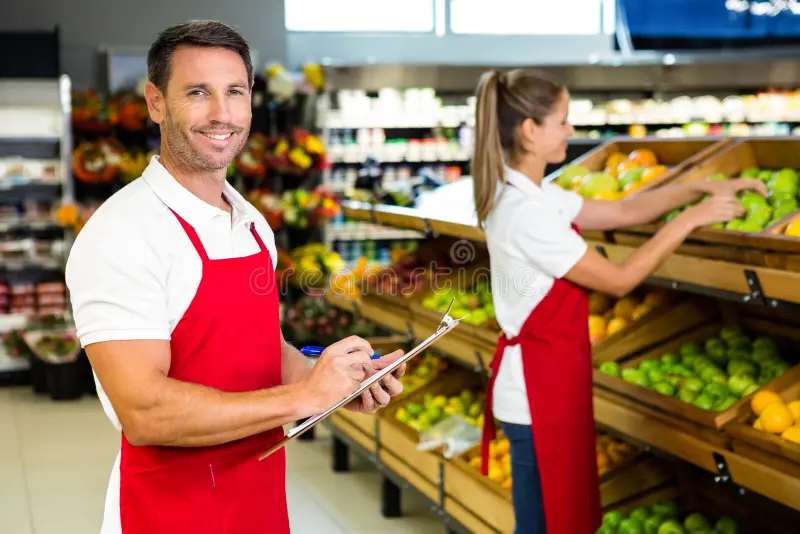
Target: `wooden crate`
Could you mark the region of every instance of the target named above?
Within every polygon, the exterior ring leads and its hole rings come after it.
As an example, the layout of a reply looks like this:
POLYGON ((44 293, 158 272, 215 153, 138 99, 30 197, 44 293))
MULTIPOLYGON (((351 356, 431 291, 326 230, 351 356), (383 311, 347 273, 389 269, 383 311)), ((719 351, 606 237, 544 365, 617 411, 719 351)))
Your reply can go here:
MULTIPOLYGON (((440 475, 440 465, 443 459, 440 453, 435 451, 419 451, 417 447, 419 442, 419 434, 413 429, 395 418, 397 409, 405 403, 396 403, 381 412, 378 419, 379 431, 379 439, 381 447, 380 456, 382 461, 385 454, 389 454, 402 461, 415 471, 425 480, 438 486, 440 475)), ((453 369, 445 375, 440 377, 427 386, 420 389, 408 397, 408 402, 421 402, 426 394, 451 396, 467 388, 483 389, 479 378, 476 374, 460 369, 453 369)))
MULTIPOLYGON (((648 138, 618 138, 605 142, 599 146, 574 160, 569 164, 582 166, 592 172, 604 171, 607 158, 615 153, 629 153, 637 149, 647 149, 652 151, 657 157, 659 164, 669 167, 669 171, 662 176, 628 195, 626 198, 631 198, 643 191, 650 190, 672 180, 688 169, 701 163, 733 142, 729 139, 666 139, 650 137, 648 138)), ((555 178, 555 174, 545 179, 555 178)))
MULTIPOLYGON (((737 177, 746 169, 752 167, 775 170, 786 168, 800 169, 800 141, 795 137, 776 137, 778 138, 740 140, 726 146, 697 165, 672 176, 658 185, 673 185, 704 181, 712 174, 721 173, 729 177, 737 177)), ((730 230, 708 229, 697 229, 689 236, 689 241, 726 244, 742 247, 800 253, 800 240, 777 235, 779 227, 785 228, 788 221, 794 214, 758 233, 748 233, 730 230)), ((651 235, 663 226, 663 222, 627 228, 623 231, 651 235)))
MULTIPOLYGON (((734 419, 745 404, 749 403, 752 395, 743 398, 723 412, 707 411, 681 401, 676 398, 662 395, 652 390, 626 382, 620 378, 605 374, 594 368, 594 381, 596 385, 636 400, 641 403, 706 427, 718 430, 734 419)), ((741 315, 737 317, 730 316, 728 321, 718 320, 696 328, 680 336, 632 357, 618 360, 622 368, 635 368, 645 360, 658 358, 666 353, 678 352, 681 346, 689 342, 703 343, 707 340, 717 335, 726 322, 733 322, 740 325, 746 331, 756 334, 764 334, 778 338, 786 345, 797 347, 800 336, 797 325, 781 324, 759 318, 741 315)), ((792 381, 800 366, 796 365, 789 371, 778 377, 768 384, 769 387, 779 387, 792 381)), ((780 352, 783 357, 792 352, 785 349, 780 352)))
MULTIPOLYGON (((748 403, 741 406, 737 418, 724 427, 723 431, 734 438, 733 445, 734 451, 744 456, 763 461, 764 456, 753 454, 753 448, 761 451, 767 455, 771 455, 794 463, 793 470, 800 479, 800 445, 783 439, 779 436, 752 428, 753 423, 756 417, 748 403)), ((787 376, 781 383, 772 383, 763 388, 778 393, 786 403, 796 400, 800 400, 800 368, 795 367, 780 378, 787 376)), ((784 464, 780 462, 771 462, 776 468, 784 468, 784 464)))
POLYGON ((592 346, 593 363, 598 364, 612 360, 618 360, 639 351, 662 342, 706 321, 715 314, 716 308, 710 300, 699 298, 685 298, 681 299, 674 293, 669 293, 667 299, 660 305, 638 320, 632 322, 622 330, 606 338, 592 346))
MULTIPOLYGON (((514 517, 511 493, 490 479, 481 475, 479 471, 468 464, 467 458, 479 453, 479 446, 445 463, 444 488, 446 498, 451 499, 502 534, 514 534, 514 517)), ((672 478, 668 466, 658 459, 643 454, 625 461, 600 477, 601 504, 605 508, 613 507, 617 503, 622 502, 667 483, 672 478)))
MULTIPOLYGON (((341 410, 331 414, 329 421, 338 429, 370 452, 375 452, 377 447, 374 430, 370 433, 366 432, 359 426, 352 424, 351 419, 344 415, 345 411, 341 410)), ((372 416, 373 422, 377 422, 377 418, 372 416)))

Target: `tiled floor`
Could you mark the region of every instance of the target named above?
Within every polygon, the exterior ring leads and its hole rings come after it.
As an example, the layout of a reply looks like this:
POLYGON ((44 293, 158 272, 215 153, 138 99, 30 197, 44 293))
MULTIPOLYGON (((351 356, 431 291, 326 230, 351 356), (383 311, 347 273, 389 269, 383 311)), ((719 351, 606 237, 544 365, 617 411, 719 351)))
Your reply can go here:
MULTIPOLYGON (((75 402, 57 403, 34 395, 28 387, 0 388, 0 531, 4 534, 99 534, 108 475, 119 447, 119 437, 105 416, 96 397, 75 402)), ((386 520, 380 514, 380 475, 354 457, 350 473, 334 474, 330 467, 330 438, 322 431, 314 442, 295 442, 288 447, 287 490, 293 534, 404 534, 441 534, 444 530, 441 523, 427 512, 425 504, 415 500, 413 495, 404 495, 405 518, 386 520)))

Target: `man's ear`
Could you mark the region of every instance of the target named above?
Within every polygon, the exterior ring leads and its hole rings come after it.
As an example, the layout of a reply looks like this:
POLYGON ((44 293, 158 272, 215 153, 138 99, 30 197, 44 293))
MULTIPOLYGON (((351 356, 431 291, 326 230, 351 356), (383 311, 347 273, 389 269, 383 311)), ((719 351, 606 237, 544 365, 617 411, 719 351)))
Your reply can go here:
POLYGON ((166 116, 165 100, 164 95, 152 82, 148 81, 145 87, 145 97, 147 104, 150 117, 153 122, 157 124, 161 124, 166 116))

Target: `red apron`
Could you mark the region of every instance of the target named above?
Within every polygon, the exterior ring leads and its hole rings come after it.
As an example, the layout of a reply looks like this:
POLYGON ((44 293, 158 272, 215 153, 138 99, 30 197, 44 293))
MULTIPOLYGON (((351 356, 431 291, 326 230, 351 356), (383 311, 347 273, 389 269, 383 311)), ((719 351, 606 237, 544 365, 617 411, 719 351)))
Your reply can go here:
POLYGON ((593 412, 593 390, 591 350, 588 334, 588 305, 586 291, 564 279, 556 279, 550 292, 535 308, 525 322, 518 336, 511 339, 501 335, 491 367, 491 375, 485 401, 482 447, 483 471, 487 475, 489 443, 496 437, 492 407, 494 386, 506 346, 521 345, 523 369, 531 417, 535 451, 540 476, 547 534, 592 534, 601 526, 601 512, 596 454, 596 439, 593 412))
MULTIPOLYGON (((282 427, 252 437, 217 446, 193 448, 179 447, 133 446, 122 435, 120 509, 122 534, 282 534, 290 532, 285 491, 285 454, 282 449, 259 463, 257 457, 272 443, 284 436, 282 427)), ((278 386, 282 383, 281 347, 278 295, 270 253, 251 224, 251 232, 261 251, 248 257, 210 260, 195 230, 179 216, 175 214, 202 260, 202 277, 196 295, 172 334, 170 377, 228 392, 245 392, 278 386)))

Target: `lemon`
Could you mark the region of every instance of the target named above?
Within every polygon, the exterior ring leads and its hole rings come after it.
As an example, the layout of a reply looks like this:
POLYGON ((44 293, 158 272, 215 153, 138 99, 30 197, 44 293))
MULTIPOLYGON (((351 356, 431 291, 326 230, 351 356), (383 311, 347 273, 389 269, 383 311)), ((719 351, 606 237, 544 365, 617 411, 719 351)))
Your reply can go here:
POLYGON ((760 416, 762 413, 769 405, 777 402, 782 404, 782 401, 779 395, 771 391, 765 390, 756 392, 751 402, 751 408, 756 415, 760 416))
POLYGON ((781 403, 775 402, 765 408, 761 415, 762 423, 766 431, 775 434, 781 434, 794 425, 794 419, 786 406, 781 403))
POLYGON ((796 423, 800 424, 800 400, 791 402, 786 406, 792 415, 796 423))
POLYGON ((792 237, 800 237, 800 219, 796 219, 790 223, 787 227, 785 231, 785 235, 792 237))
POLYGON ((781 435, 782 438, 788 441, 795 443, 800 444, 800 425, 795 425, 790 427, 784 431, 781 435))

